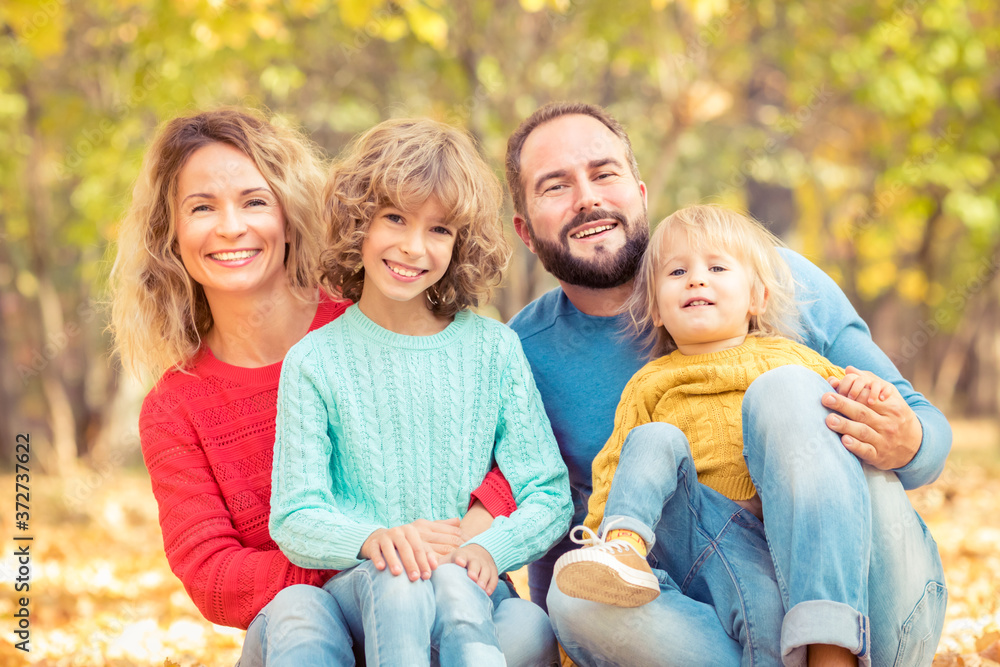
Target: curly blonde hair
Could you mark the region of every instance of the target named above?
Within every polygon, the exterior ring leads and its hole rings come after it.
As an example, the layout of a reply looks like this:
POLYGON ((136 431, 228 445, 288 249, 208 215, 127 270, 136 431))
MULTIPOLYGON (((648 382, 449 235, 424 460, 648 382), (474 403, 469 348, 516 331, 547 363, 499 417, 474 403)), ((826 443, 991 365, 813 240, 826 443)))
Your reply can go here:
POLYGON ((794 281, 790 269, 776 250, 785 244, 748 215, 718 205, 698 205, 682 209, 665 218, 656 228, 641 262, 631 295, 621 309, 629 315, 628 326, 631 333, 644 337, 644 341, 651 349, 651 359, 661 357, 678 348, 665 326, 654 326, 658 313, 656 299, 656 273, 671 238, 682 233, 693 248, 720 248, 744 263, 751 277, 751 303, 765 306, 762 313, 751 316, 749 327, 750 334, 766 336, 781 336, 801 341, 799 315, 794 296, 794 281))
POLYGON ((502 192, 499 180, 479 154, 470 136, 457 128, 429 119, 393 119, 380 123, 357 138, 332 167, 324 193, 324 215, 328 230, 328 246, 321 256, 322 284, 356 303, 360 298, 364 282, 361 248, 370 225, 378 210, 389 205, 409 212, 417 209, 433 195, 440 203, 450 224, 457 230, 450 263, 443 277, 428 290, 428 306, 436 316, 446 317, 488 301, 494 287, 500 283, 512 251, 504 236, 500 215, 502 192))
POLYGON ((324 170, 317 150, 300 132, 272 123, 258 111, 240 108, 221 108, 171 120, 159 129, 144 159, 134 190, 131 204, 120 225, 117 254, 111 273, 112 306, 110 327, 124 368, 140 379, 149 374, 155 377, 172 368, 184 369, 195 356, 205 335, 213 328, 213 317, 203 290, 188 274, 177 251, 176 203, 179 174, 192 154, 208 144, 221 143, 235 147, 251 159, 277 198, 285 220, 287 246, 285 268, 289 284, 299 298, 314 298, 317 281, 317 263, 322 241, 320 212, 324 170))

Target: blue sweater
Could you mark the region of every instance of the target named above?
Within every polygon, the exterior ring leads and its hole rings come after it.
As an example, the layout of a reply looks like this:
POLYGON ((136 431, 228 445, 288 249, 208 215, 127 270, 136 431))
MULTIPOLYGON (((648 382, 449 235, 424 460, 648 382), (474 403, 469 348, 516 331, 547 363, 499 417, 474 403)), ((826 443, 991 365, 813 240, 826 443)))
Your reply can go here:
MULTIPOLYGON (((622 317, 597 317, 584 314, 570 302, 560 287, 529 304, 509 322, 518 335, 531 365, 562 454, 569 468, 575 508, 574 526, 584 521, 592 483, 591 463, 612 434, 615 411, 626 383, 649 359, 648 353, 633 340, 620 334, 624 324, 622 317)), ((869 329, 834 281, 801 255, 786 249, 780 249, 797 283, 796 297, 803 327, 803 343, 842 368, 851 365, 869 371, 894 384, 916 414, 924 431, 920 449, 908 465, 895 471, 905 488, 910 489, 932 482, 942 471, 951 445, 951 430, 944 416, 906 381, 888 358, 872 340, 869 329)))
POLYGON ((511 486, 518 508, 510 517, 497 517, 489 529, 469 542, 483 546, 492 556, 500 572, 515 569, 545 553, 568 530, 571 511, 568 478, 528 364, 515 334, 502 324, 462 310, 442 332, 429 336, 404 336, 379 327, 353 305, 336 321, 307 335, 290 350, 283 365, 279 389, 270 522, 271 535, 291 562, 304 567, 343 569, 359 563, 359 549, 374 530, 409 523, 419 518, 434 520, 463 516, 472 493, 496 461, 511 486))

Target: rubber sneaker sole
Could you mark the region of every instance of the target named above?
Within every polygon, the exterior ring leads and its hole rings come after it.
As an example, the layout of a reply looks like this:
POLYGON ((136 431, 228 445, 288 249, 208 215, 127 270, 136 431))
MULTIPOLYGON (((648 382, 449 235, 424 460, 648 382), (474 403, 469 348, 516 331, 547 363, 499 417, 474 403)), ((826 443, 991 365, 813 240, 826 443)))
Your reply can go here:
POLYGON ((659 580, 651 573, 626 566, 613 556, 602 552, 587 554, 590 549, 578 549, 565 554, 555 563, 554 576, 560 590, 568 596, 619 607, 639 607, 655 599, 660 595, 659 580))

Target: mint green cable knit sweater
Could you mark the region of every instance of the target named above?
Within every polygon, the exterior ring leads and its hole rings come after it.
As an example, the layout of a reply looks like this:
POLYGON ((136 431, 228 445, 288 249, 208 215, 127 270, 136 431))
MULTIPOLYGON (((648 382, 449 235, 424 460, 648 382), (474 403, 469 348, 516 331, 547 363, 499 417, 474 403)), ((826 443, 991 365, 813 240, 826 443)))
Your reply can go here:
POLYGON ((359 548, 374 530, 408 523, 420 518, 436 520, 463 516, 472 493, 496 461, 511 487, 518 509, 509 517, 497 517, 489 529, 471 541, 488 550, 501 573, 539 558, 566 533, 572 512, 567 473, 518 337, 504 325, 463 310, 443 332, 430 336, 406 336, 382 329, 353 305, 338 320, 307 335, 289 351, 283 365, 279 387, 270 520, 270 534, 292 563, 309 568, 344 569, 359 563, 359 548))

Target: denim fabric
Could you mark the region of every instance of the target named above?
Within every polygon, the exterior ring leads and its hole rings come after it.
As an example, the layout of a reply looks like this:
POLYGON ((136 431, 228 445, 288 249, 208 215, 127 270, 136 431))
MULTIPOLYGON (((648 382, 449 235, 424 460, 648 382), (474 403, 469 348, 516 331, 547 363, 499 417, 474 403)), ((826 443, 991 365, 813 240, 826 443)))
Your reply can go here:
POLYGON ((434 571, 430 580, 411 582, 404 576, 376 570, 369 560, 336 576, 324 586, 343 609, 351 635, 359 645, 363 645, 367 665, 438 665, 445 667, 456 665, 545 665, 558 663, 558 651, 548 618, 536 605, 515 597, 507 581, 501 581, 492 596, 488 596, 469 578, 466 569, 452 564, 441 565, 434 571))
POLYGON ((500 581, 491 598, 494 604, 494 621, 502 650, 508 667, 554 667, 560 664, 559 650, 555 635, 546 612, 538 605, 530 601, 518 597, 509 581, 505 580, 500 581))
POLYGON ((805 648, 812 643, 832 644, 848 648, 859 657, 860 664, 869 665, 868 570, 871 557, 871 511, 866 479, 861 462, 842 445, 838 435, 823 424, 829 412, 821 403, 821 396, 830 390, 827 382, 813 371, 789 365, 761 375, 746 394, 743 405, 744 457, 763 506, 765 530, 786 614, 781 629, 781 651, 786 665, 805 665, 805 648))
MULTIPOLYGON (((580 546, 573 542, 567 536, 549 550, 547 554, 538 560, 528 565, 528 580, 529 592, 531 601, 539 605, 547 613, 546 599, 552 579, 555 562, 567 552, 580 546)), ((574 518, 574 526, 581 525, 586 517, 585 510, 581 516, 574 518)))
POLYGON ((945 595, 942 570, 934 541, 908 501, 896 474, 862 466, 822 423, 828 412, 819 401, 830 386, 814 372, 791 365, 765 373, 752 384, 744 399, 744 455, 764 506, 764 523, 732 501, 698 483, 688 444, 679 428, 655 422, 633 429, 626 441, 607 505, 602 529, 615 520, 615 527, 636 530, 651 546, 649 560, 661 582, 661 597, 642 607, 627 610, 570 598, 553 586, 547 599, 554 629, 567 651, 579 665, 805 665, 805 647, 813 642, 841 645, 858 655, 861 665, 912 667, 930 664, 942 629, 945 595))
POLYGON ((848 605, 866 620, 868 656, 875 667, 916 667, 930 664, 942 632, 946 599, 943 570, 935 541, 910 503, 896 474, 860 464, 821 422, 829 412, 820 405, 820 395, 829 390, 826 381, 806 369, 790 366, 765 373, 753 383, 743 399, 744 455, 764 506, 765 526, 787 610, 781 640, 786 664, 805 664, 801 647, 808 643, 834 643, 863 654, 864 645, 851 646, 851 622, 858 618, 832 607, 799 607, 808 601, 831 600, 848 605))
POLYGON ((304 667, 355 664, 350 631, 338 604, 330 594, 318 587, 301 584, 282 589, 258 614, 249 626, 237 667, 304 667))
POLYGON ((660 581, 661 596, 648 604, 631 610, 567 598, 553 585, 547 598, 553 626, 566 651, 579 665, 673 665, 678 667, 779 664, 777 638, 783 611, 761 521, 732 501, 699 483, 684 433, 671 424, 654 422, 634 428, 627 437, 610 493, 602 531, 610 524, 637 532, 651 547, 648 559, 660 581))

